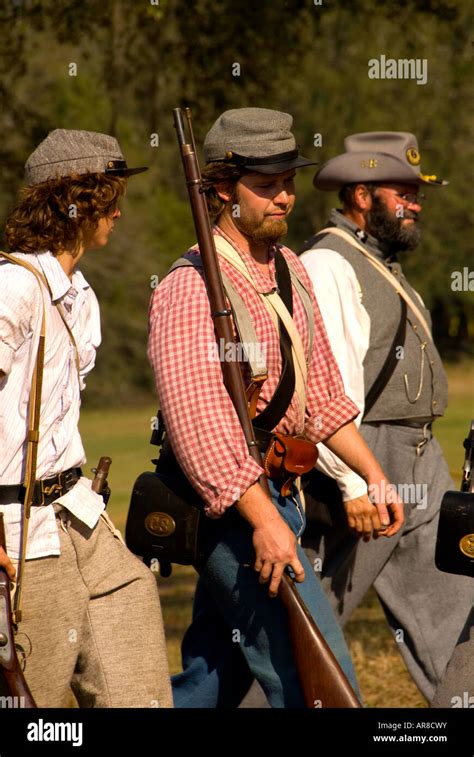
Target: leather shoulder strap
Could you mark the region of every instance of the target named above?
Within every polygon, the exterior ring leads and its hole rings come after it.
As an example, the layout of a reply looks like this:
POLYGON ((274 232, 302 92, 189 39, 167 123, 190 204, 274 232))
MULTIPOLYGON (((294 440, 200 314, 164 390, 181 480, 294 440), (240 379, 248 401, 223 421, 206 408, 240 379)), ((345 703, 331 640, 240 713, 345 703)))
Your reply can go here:
POLYGON ((11 254, 0 251, 0 256, 12 263, 27 269, 35 276, 40 288, 42 300, 42 311, 40 335, 37 354, 32 379, 28 410, 28 425, 26 459, 24 482, 25 493, 24 504, 22 511, 22 529, 19 573, 14 601, 14 617, 15 623, 19 623, 21 619, 21 603, 24 569, 25 563, 29 520, 36 476, 42 387, 46 329, 46 311, 45 307, 43 285, 48 289, 46 279, 36 268, 25 261, 21 261, 11 254))

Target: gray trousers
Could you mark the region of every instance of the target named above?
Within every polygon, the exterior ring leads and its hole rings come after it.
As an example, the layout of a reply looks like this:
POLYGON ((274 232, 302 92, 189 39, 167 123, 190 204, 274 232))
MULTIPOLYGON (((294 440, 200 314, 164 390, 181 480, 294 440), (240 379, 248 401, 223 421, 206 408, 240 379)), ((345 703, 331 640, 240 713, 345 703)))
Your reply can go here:
MULTIPOLYGON (((374 586, 409 672, 422 693, 435 706, 452 706, 452 698, 469 691, 474 695, 474 637, 469 641, 474 613, 470 615, 474 596, 474 581, 470 578, 442 572, 435 567, 434 557, 440 505, 444 492, 455 488, 440 446, 429 431, 390 424, 361 424, 361 433, 393 484, 404 485, 399 491, 405 504, 405 524, 395 537, 361 542, 349 531, 343 507, 332 508, 333 526, 321 526, 311 521, 308 513, 308 526, 301 540, 310 561, 320 558, 322 563, 322 584, 342 625, 346 623, 370 587, 374 586)), ((265 706, 263 694, 254 686, 241 706, 248 707, 265 706)))
POLYGON ((57 516, 61 545, 61 555, 27 561, 23 589, 23 620, 19 627, 18 642, 27 654, 25 676, 38 707, 64 707, 70 705, 70 687, 74 692, 80 707, 173 707, 160 603, 155 577, 151 571, 127 549, 108 517, 103 515, 92 531, 66 510, 58 508, 57 516))
MULTIPOLYGON (((409 672, 425 697, 431 702, 442 679, 473 605, 474 587, 472 579, 439 571, 435 566, 434 557, 440 506, 444 491, 455 488, 440 446, 431 431, 390 424, 362 424, 360 431, 392 483, 396 485, 405 504, 405 522, 399 534, 391 538, 381 538, 365 543, 356 541, 340 517, 337 526, 326 530, 318 537, 314 529, 303 542, 310 559, 323 558, 322 579, 323 585, 342 624, 347 621, 370 587, 374 586, 409 672)), ((452 680, 453 696, 457 691, 456 682, 452 680)))
POLYGON ((474 609, 467 621, 459 642, 455 649, 450 661, 445 675, 441 683, 438 687, 431 706, 442 708, 454 707, 474 708, 474 609))

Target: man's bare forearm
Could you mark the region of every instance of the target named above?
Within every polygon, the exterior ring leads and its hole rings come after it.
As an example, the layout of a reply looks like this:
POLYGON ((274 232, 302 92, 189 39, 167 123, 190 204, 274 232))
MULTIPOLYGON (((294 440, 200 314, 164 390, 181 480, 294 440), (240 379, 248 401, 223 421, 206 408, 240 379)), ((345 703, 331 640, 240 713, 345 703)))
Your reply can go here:
POLYGON ((257 481, 243 494, 235 505, 238 511, 249 523, 254 529, 269 523, 270 521, 280 519, 280 515, 269 497, 257 481))

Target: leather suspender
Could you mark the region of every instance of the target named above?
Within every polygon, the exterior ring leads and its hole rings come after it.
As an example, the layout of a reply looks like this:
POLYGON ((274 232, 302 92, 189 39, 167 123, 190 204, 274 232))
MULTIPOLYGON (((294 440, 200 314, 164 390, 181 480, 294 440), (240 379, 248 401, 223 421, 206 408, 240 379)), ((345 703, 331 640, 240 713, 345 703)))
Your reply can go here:
POLYGON ((23 577, 26 555, 26 549, 31 505, 33 498, 36 474, 41 402, 46 328, 46 314, 43 287, 41 283, 41 274, 32 266, 24 261, 20 261, 10 254, 0 251, 0 255, 12 262, 28 269, 37 279, 41 291, 42 303, 42 313, 40 334, 37 354, 32 379, 28 412, 28 425, 26 459, 24 482, 25 494, 22 515, 22 525, 19 572, 14 600, 13 617, 14 623, 18 624, 21 620, 21 605, 23 577))
MULTIPOLYGON (((32 265, 4 251, 0 251, 0 257, 4 257, 11 263, 18 265, 28 270, 35 276, 41 292, 42 302, 42 313, 40 334, 37 354, 32 379, 28 412, 28 425, 26 459, 24 482, 25 494, 22 512, 22 525, 20 555, 19 572, 14 600, 13 620, 17 625, 21 620, 22 614, 21 609, 22 589, 30 514, 34 493, 36 475, 41 403, 45 347, 46 327, 46 311, 44 297, 43 284, 51 295, 51 291, 45 276, 32 265)), ((59 305, 55 303, 75 349, 76 366, 79 374, 79 359, 77 347, 74 337, 62 311, 59 305)))

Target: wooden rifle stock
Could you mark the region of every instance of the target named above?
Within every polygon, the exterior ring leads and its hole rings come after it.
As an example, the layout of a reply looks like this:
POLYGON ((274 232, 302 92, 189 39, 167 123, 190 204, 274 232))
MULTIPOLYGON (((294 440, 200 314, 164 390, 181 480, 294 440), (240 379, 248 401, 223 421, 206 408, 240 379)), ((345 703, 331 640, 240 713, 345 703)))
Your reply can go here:
MULTIPOLYGON (((5 570, 0 567, 0 673, 3 677, 9 694, 17 702, 19 707, 30 708, 36 708, 36 704, 23 674, 17 655, 15 645, 10 594, 10 580, 5 570)), ((3 513, 0 513, 0 545, 6 553, 6 544, 3 517, 3 513)))
POLYGON ((357 708, 362 706, 332 651, 318 628, 300 596, 294 583, 286 574, 280 585, 279 596, 287 611, 289 628, 295 660, 301 683, 305 701, 307 707, 350 708, 357 708))
MULTIPOLYGON (((313 709, 316 699, 325 707, 357 707, 361 706, 344 673, 301 599, 290 576, 285 572, 280 585, 279 595, 286 608, 295 660, 306 706, 313 709)), ((220 343, 229 344, 234 342, 232 315, 227 303, 205 197, 202 191, 201 177, 192 128, 190 110, 186 107, 185 112, 189 130, 190 142, 186 141, 184 124, 181 108, 175 108, 173 113, 202 263, 216 336, 220 343)), ((221 363, 224 381, 239 419, 251 456, 262 466, 261 454, 256 443, 241 372, 238 361, 225 361, 221 363)), ((266 477, 262 474, 259 482, 270 497, 266 477)))

